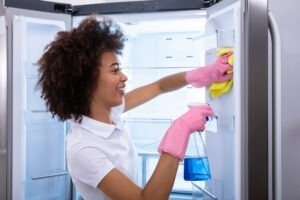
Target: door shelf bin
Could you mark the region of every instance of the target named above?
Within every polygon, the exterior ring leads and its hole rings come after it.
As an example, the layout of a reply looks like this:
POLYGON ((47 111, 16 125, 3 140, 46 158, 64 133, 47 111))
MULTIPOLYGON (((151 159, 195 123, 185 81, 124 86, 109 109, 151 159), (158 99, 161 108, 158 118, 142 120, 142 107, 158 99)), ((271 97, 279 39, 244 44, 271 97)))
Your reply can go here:
POLYGON ((216 30, 208 32, 200 36, 193 38, 194 41, 198 43, 201 47, 202 52, 203 50, 206 51, 211 49, 224 48, 233 47, 234 45, 234 30, 232 29, 225 29, 221 30, 216 30))
POLYGON ((206 124, 206 131, 215 133, 224 134, 233 134, 234 132, 235 117, 231 115, 215 115, 217 116, 210 117, 206 124))

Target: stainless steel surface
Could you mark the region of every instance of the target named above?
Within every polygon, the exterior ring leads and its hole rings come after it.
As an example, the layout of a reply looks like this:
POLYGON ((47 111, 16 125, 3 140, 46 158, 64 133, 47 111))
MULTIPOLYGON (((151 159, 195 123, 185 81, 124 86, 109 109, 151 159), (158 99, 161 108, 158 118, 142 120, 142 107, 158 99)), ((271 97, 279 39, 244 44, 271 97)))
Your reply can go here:
POLYGON ((282 200, 289 199, 293 200, 300 199, 300 194, 299 190, 300 186, 300 173, 297 171, 300 167, 299 144, 300 146, 300 111, 299 96, 300 86, 299 81, 300 67, 299 69, 300 61, 299 45, 300 27, 298 27, 300 15, 299 10, 300 4, 300 0, 279 1, 281 0, 269 0, 269 9, 277 23, 281 41, 281 67, 277 72, 276 80, 275 81, 277 85, 276 92, 278 93, 276 101, 280 104, 279 107, 281 110, 280 116, 277 117, 281 122, 281 126, 277 127, 276 134, 280 134, 279 141, 276 141, 277 147, 277 151, 281 153, 281 163, 279 159, 277 164, 278 168, 275 175, 276 186, 276 200, 282 200), (281 176, 281 180, 276 178, 281 176))
POLYGON ((0 0, 0 16, 2 16, 3 15, 5 11, 4 4, 4 0, 0 0))
POLYGON ((246 84, 245 91, 246 98, 245 103, 246 107, 244 115, 245 120, 245 156, 246 160, 245 171, 245 199, 268 199, 268 118, 268 29, 267 0, 246 0, 245 15, 244 28, 245 50, 244 55, 246 84))
POLYGON ((281 196, 281 179, 282 181, 281 172, 281 161, 282 163, 281 154, 281 41, 279 31, 274 15, 270 12, 268 12, 269 20, 269 27, 272 45, 272 74, 272 100, 273 98, 272 107, 272 129, 273 135, 272 139, 273 143, 273 154, 272 158, 273 168, 273 187, 272 196, 277 198, 281 196))
POLYGON ((0 199, 6 200, 7 198, 7 177, 8 171, 7 164, 8 162, 7 157, 8 159, 7 152, 7 79, 6 50, 6 33, 5 24, 4 9, 2 6, 3 1, 0 1, 1 5, 0 6, 0 199))

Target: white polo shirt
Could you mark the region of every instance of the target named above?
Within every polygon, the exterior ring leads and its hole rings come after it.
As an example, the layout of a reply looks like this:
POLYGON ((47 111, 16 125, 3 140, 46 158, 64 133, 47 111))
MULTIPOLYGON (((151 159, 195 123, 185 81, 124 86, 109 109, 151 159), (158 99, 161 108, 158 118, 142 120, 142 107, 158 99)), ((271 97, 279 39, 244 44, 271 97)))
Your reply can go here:
POLYGON ((86 116, 83 116, 82 122, 78 123, 73 121, 71 125, 71 130, 66 139, 67 145, 67 158, 68 168, 73 182, 76 188, 81 194, 85 200, 96 200, 109 199, 102 191, 97 188, 98 185, 103 178, 114 168, 116 168, 126 175, 137 184, 138 182, 138 159, 137 152, 132 142, 124 128, 124 125, 120 117, 120 116, 124 109, 124 103, 122 105, 112 109, 112 114, 111 118, 114 124, 114 125, 103 123, 90 118, 86 116))

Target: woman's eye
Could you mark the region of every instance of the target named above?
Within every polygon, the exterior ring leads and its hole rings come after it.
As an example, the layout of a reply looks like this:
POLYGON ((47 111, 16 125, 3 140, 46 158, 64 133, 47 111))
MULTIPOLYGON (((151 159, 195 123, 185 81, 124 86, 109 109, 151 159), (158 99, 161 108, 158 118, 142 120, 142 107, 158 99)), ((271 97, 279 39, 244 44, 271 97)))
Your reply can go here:
POLYGON ((119 72, 121 70, 120 66, 116 64, 113 69, 112 72, 115 73, 119 72))
POLYGON ((116 73, 121 70, 120 69, 120 68, 116 68, 112 71, 115 73, 116 73))

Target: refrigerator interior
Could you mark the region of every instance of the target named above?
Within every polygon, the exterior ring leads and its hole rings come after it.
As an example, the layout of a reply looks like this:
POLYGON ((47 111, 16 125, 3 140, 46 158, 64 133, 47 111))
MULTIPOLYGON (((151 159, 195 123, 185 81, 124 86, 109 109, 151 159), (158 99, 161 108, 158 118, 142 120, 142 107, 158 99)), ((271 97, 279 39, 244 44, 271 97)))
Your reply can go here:
POLYGON ((65 30, 65 23, 61 21, 43 19, 20 16, 14 16, 13 21, 13 120, 13 199, 59 199, 64 200, 70 198, 70 179, 67 170, 65 158, 65 144, 64 140, 66 133, 66 123, 60 122, 56 119, 46 110, 45 103, 41 98, 41 92, 36 88, 37 78, 37 61, 41 56, 45 47, 54 37, 58 31, 65 30))
MULTIPOLYGON (((183 163, 180 164, 172 193, 190 194, 195 199, 239 199, 240 193, 240 129, 240 108, 241 104, 240 89, 240 48, 240 5, 238 1, 234 1, 234 3, 222 4, 217 8, 208 9, 208 15, 204 10, 131 14, 107 15, 118 22, 123 29, 128 39, 122 56, 120 57, 122 70, 128 76, 127 91, 151 82, 169 74, 193 69, 213 62, 216 58, 217 48, 230 47, 234 48, 234 85, 230 92, 216 99, 211 98, 207 88, 194 88, 189 85, 177 91, 162 95, 151 101, 123 115, 123 119, 128 132, 131 136, 139 152, 140 162, 140 174, 139 183, 142 187, 151 176, 159 157, 157 150, 160 140, 173 121, 188 109, 187 104, 196 102, 209 103, 216 113, 216 117, 207 122, 207 131, 203 133, 206 145, 212 176, 212 180, 191 182, 183 180, 183 163)), ((196 150, 192 137, 191 137, 187 152, 187 156, 194 154, 196 150)), ((74 17, 73 23, 76 27, 83 17, 74 17)))

